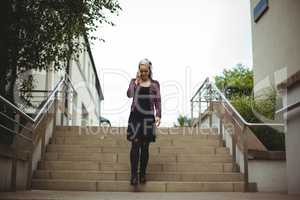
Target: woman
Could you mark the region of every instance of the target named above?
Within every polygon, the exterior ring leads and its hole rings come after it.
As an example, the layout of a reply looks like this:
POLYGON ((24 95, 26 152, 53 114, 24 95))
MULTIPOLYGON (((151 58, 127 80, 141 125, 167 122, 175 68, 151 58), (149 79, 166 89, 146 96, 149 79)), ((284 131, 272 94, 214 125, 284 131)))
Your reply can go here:
POLYGON ((146 170, 148 162, 149 156, 149 142, 155 142, 156 135, 155 132, 155 126, 160 126, 161 112, 161 106, 160 85, 158 81, 152 79, 152 63, 148 59, 144 59, 139 62, 137 75, 136 78, 131 80, 127 92, 127 96, 133 99, 131 106, 131 110, 128 122, 127 135, 127 139, 132 142, 130 154, 131 168, 131 179, 130 181, 131 185, 138 185, 138 179, 141 184, 146 184, 146 170), (138 163, 140 159, 139 180, 138 177, 138 163))

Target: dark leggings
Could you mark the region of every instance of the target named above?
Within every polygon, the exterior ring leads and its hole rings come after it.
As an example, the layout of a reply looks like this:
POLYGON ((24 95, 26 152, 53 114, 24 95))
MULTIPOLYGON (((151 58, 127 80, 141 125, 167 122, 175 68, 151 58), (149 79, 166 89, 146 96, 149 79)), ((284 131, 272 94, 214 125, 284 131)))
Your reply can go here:
POLYGON ((139 158, 140 160, 140 172, 139 170, 140 175, 144 176, 146 174, 146 170, 149 158, 149 142, 147 142, 133 141, 132 144, 130 153, 131 169, 131 176, 133 177, 137 177, 138 168, 139 158), (141 150, 141 154, 140 152, 141 150))

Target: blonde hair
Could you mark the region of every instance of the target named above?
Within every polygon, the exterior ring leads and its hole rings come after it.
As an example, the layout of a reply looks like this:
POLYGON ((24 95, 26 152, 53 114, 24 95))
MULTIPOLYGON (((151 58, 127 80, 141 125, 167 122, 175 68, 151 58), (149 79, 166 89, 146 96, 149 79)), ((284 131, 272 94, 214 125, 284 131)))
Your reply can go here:
POLYGON ((150 60, 146 58, 142 59, 139 63, 138 68, 140 68, 140 65, 145 65, 149 67, 149 78, 152 79, 152 64, 150 60))

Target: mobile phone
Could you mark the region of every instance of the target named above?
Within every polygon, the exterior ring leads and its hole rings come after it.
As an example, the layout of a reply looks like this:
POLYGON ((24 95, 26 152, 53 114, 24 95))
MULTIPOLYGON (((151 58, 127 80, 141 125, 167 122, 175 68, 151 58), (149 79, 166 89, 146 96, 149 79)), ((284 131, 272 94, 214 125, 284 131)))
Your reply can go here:
POLYGON ((138 71, 136 75, 136 79, 137 77, 139 80, 140 76, 140 71, 138 71))

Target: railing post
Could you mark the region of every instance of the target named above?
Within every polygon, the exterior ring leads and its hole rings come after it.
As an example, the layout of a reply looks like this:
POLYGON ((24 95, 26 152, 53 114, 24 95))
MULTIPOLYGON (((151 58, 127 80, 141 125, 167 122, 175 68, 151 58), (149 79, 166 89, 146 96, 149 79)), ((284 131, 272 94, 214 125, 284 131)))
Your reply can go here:
POLYGON ((212 95, 212 87, 210 83, 209 92, 209 128, 212 128, 212 116, 213 110, 212 95))
MULTIPOLYGON (((77 116, 77 95, 76 91, 73 90, 72 101, 72 109, 73 107, 72 116, 72 125, 75 125, 76 124, 77 116)), ((101 117, 100 111, 100 109, 99 107, 99 113, 101 117)), ((100 123, 99 125, 101 125, 100 123)))
POLYGON ((191 100, 191 119, 193 123, 193 100, 191 100))
POLYGON ((223 140, 223 114, 220 115, 219 128, 219 134, 221 139, 223 140))
MULTIPOLYGON (((26 186, 27 190, 30 190, 32 185, 32 159, 34 148, 34 141, 32 141, 31 146, 29 150, 27 159, 28 161, 27 177, 27 184, 26 186)), ((32 133, 33 137, 35 135, 35 131, 33 129, 32 133)))
POLYGON ((209 127, 211 130, 212 126, 212 111, 209 111, 209 127))
POLYGON ((64 98, 64 112, 63 112, 66 118, 65 120, 66 122, 66 124, 64 124, 68 126, 69 124, 69 93, 68 95, 69 91, 69 86, 68 82, 65 82, 64 86, 65 85, 63 92, 64 98))
MULTIPOLYGON (((46 138, 45 140, 46 134, 46 130, 44 129, 40 131, 43 131, 41 138, 41 158, 44 159, 46 150, 46 146, 45 142, 46 138)), ((41 125, 45 127, 45 125, 43 124, 41 125)))
POLYGON ((246 127, 245 124, 242 128, 242 137, 243 147, 244 169, 244 180, 245 184, 244 187, 244 191, 247 192, 249 191, 249 182, 248 165, 248 150, 247 133, 246 127))
POLYGON ((234 125, 234 121, 232 124, 233 124, 233 129, 231 138, 232 148, 232 171, 234 171, 235 173, 236 169, 236 162, 237 164, 236 159, 236 136, 237 132, 236 134, 237 129, 236 131, 236 126, 234 125))
POLYGON ((16 122, 14 126, 14 130, 16 134, 14 137, 14 139, 12 145, 12 151, 13 155, 12 159, 11 180, 11 191, 14 192, 16 191, 17 187, 17 169, 18 151, 18 135, 19 131, 20 115, 21 114, 17 113, 15 115, 15 120, 16 122))
POLYGON ((201 105, 201 89, 199 92, 199 105, 198 103, 199 107, 199 113, 198 117, 199 117, 198 121, 199 125, 198 127, 201 128, 202 119, 202 115, 201 110, 202 112, 201 105))
POLYGON ((56 92, 54 99, 53 114, 53 125, 52 132, 54 132, 56 127, 56 123, 57 111, 57 94, 56 92))

